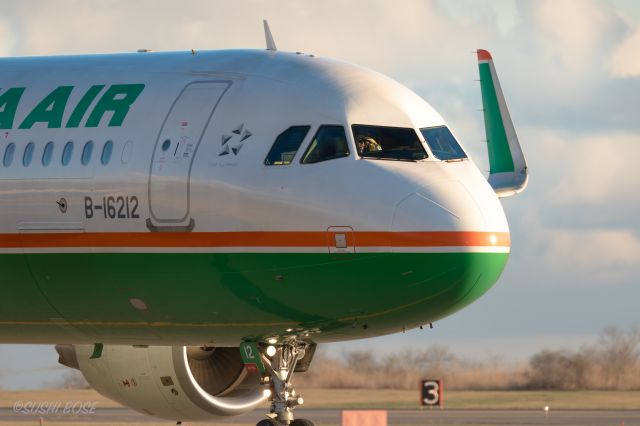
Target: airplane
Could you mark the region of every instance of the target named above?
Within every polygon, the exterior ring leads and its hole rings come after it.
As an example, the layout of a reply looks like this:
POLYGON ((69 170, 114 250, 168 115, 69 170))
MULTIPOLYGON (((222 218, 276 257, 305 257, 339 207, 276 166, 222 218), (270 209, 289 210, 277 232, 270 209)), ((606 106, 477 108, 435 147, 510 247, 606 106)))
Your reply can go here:
POLYGON ((434 108, 408 88, 370 69, 311 54, 279 51, 265 20, 267 49, 167 52, 0 58, 0 243, 3 297, 0 301, 0 343, 56 344, 60 364, 80 370, 90 385, 104 396, 142 413, 179 422, 233 416, 269 403, 269 411, 257 426, 313 426, 311 419, 294 418, 294 408, 304 402, 292 383, 292 374, 309 369, 317 344, 379 336, 419 327, 450 315, 478 299, 498 280, 510 253, 510 233, 500 199, 521 192, 528 183, 528 170, 489 51, 477 50, 490 169, 487 179, 434 108))

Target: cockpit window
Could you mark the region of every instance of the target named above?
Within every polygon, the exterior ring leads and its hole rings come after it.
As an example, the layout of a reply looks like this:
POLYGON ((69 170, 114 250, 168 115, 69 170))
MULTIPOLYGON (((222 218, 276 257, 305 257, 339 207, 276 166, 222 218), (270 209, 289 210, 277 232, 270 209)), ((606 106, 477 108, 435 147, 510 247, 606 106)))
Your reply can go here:
POLYGON ((450 131, 446 126, 436 126, 438 127, 422 128, 420 130, 435 157, 441 160, 454 160, 467 158, 467 156, 450 131))
POLYGON ((368 158, 412 161, 425 159, 427 155, 414 129, 410 128, 389 127, 362 125, 353 125, 352 128, 358 152, 361 157, 368 158))
POLYGON ((266 158, 264 164, 267 165, 287 165, 291 163, 296 153, 307 134, 311 126, 292 126, 287 129, 277 137, 266 158))
POLYGON ((308 164, 320 162, 338 158, 346 157, 350 154, 346 137, 345 131, 343 126, 333 125, 322 125, 319 129, 307 149, 302 158, 301 163, 308 164))

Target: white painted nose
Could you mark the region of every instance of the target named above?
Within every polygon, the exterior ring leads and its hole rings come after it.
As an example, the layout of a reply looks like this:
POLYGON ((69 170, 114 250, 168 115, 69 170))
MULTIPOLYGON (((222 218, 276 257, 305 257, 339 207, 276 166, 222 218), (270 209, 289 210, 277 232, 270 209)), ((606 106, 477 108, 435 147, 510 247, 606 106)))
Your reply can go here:
POLYGON ((414 192, 409 194, 396 205, 392 221, 392 231, 401 232, 426 231, 438 231, 447 232, 469 230, 485 230, 486 224, 482 212, 472 196, 461 182, 454 179, 446 179, 434 184, 425 185, 414 192))

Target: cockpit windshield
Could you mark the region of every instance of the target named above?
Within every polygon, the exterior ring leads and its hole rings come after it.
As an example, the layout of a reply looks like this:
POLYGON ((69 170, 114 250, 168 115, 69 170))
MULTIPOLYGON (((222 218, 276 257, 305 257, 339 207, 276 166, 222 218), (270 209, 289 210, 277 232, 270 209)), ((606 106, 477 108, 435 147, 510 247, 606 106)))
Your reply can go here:
POLYGON ((422 128, 420 130, 433 154, 437 159, 448 161, 465 159, 467 156, 450 131, 446 126, 436 126, 438 127, 422 128))
POLYGON ((352 129, 357 148, 357 151, 360 157, 380 159, 412 161, 421 160, 427 157, 426 152, 421 143, 414 129, 410 128, 389 127, 364 125, 352 125, 352 129))

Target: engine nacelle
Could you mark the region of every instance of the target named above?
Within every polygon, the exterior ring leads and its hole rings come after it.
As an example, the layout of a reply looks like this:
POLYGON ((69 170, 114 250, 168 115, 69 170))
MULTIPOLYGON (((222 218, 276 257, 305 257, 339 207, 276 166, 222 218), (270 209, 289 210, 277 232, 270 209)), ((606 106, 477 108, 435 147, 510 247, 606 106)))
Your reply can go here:
POLYGON ((248 373, 245 368, 238 348, 214 348, 155 346, 142 347, 122 346, 104 346, 100 354, 94 354, 94 345, 57 345, 56 349, 60 355, 60 363, 79 369, 92 387, 102 395, 144 414, 175 421, 190 420, 206 420, 216 416, 233 416, 252 410, 266 400, 268 394, 260 384, 260 373, 248 373))

